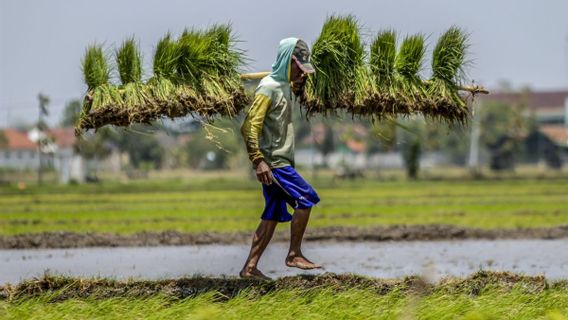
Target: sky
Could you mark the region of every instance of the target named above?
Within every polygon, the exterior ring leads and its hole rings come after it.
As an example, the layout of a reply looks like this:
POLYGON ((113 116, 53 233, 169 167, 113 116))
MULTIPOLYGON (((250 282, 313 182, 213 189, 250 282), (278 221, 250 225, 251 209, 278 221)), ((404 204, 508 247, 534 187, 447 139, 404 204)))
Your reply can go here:
POLYGON ((103 44, 109 53, 126 38, 133 35, 139 41, 146 65, 145 76, 151 76, 150 64, 155 44, 168 31, 178 35, 187 27, 206 27, 216 23, 231 23, 240 41, 238 47, 247 51, 250 71, 267 71, 274 60, 279 39, 291 36, 302 38, 310 44, 316 39, 327 16, 333 14, 353 14, 360 20, 367 43, 380 29, 393 28, 401 36, 418 33, 428 36, 429 49, 428 58, 439 35, 452 25, 460 26, 471 34, 471 47, 469 76, 477 83, 493 89, 506 81, 516 88, 527 86, 539 90, 554 90, 568 88, 568 0, 533 1, 523 0, 485 0, 469 1, 443 0, 351 1, 327 0, 282 1, 266 0, 213 0, 199 1, 177 0, 99 0, 95 1, 73 0, 0 0, 0 127, 34 121, 37 117, 37 96, 40 91, 51 98, 49 122, 56 123, 66 102, 81 97, 86 89, 82 79, 80 63, 86 47, 94 42, 103 44))

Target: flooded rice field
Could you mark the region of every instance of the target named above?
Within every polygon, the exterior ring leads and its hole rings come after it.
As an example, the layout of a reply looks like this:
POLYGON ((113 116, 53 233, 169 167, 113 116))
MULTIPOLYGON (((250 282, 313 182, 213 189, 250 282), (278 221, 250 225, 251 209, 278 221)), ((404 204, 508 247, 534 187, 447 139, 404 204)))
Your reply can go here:
MULTIPOLYGON (((288 268, 283 264, 288 247, 283 243, 274 243, 269 246, 258 267, 272 278, 303 273, 316 274, 325 272, 348 273, 385 278, 395 278, 408 275, 420 275, 436 280, 446 275, 465 276, 480 270, 509 271, 531 275, 544 275, 549 279, 568 279, 568 239, 544 240, 481 240, 390 242, 306 242, 303 249, 305 255, 314 261, 324 265, 325 270, 309 271, 288 268)), ((70 276, 115 278, 161 279, 195 275, 214 276, 236 276, 248 253, 248 244, 205 245, 141 247, 48 249, 0 250, 0 285, 41 276, 45 273, 70 276)))

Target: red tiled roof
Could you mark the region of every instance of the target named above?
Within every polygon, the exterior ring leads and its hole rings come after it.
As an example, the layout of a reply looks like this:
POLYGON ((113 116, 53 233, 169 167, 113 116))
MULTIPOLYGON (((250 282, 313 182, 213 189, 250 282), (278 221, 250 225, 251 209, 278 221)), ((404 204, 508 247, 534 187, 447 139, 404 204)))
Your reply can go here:
MULTIPOLYGON (((6 138, 8 144, 6 149, 36 149, 37 147, 36 143, 35 143, 28 138, 28 133, 20 131, 13 129, 3 129, 2 132, 6 138)), ((47 134, 52 138, 55 143, 58 147, 63 148, 71 147, 75 142, 74 128, 55 128, 49 130, 47 134)))
POLYGON ((346 146, 352 151, 356 153, 361 153, 365 151, 366 149, 366 143, 362 141, 358 141, 354 139, 350 139, 345 142, 346 146))
POLYGON ((568 90, 559 90, 557 91, 535 92, 498 92, 492 93, 486 96, 479 96, 480 101, 484 102, 487 101, 494 101, 508 104, 519 103, 525 103, 531 109, 537 111, 545 111, 541 109, 564 109, 565 101, 568 96, 568 90))
POLYGON ((568 146, 568 128, 565 127, 560 125, 544 125, 539 128, 540 132, 549 138, 555 143, 558 145, 564 146, 568 146))
POLYGON ((75 134, 74 133, 74 129, 70 127, 66 128, 59 128, 49 129, 48 136, 52 138, 58 147, 63 148, 72 147, 76 140, 75 134))
POLYGON ((37 149, 37 145, 29 139, 26 132, 22 132, 12 129, 5 129, 1 131, 5 137, 7 141, 7 148, 4 149, 34 150, 37 149))

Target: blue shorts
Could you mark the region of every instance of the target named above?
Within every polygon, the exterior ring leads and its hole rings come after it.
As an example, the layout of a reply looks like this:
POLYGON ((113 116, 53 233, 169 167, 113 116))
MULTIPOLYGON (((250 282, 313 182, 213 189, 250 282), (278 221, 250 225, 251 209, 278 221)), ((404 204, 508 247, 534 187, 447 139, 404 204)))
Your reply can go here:
POLYGON ((286 204, 288 204, 295 209, 302 209, 311 208, 321 200, 315 191, 297 172, 294 168, 290 166, 271 169, 275 181, 270 185, 262 184, 263 192, 265 199, 265 207, 261 219, 266 220, 272 220, 280 222, 286 222, 292 220, 292 215, 288 212, 286 204))

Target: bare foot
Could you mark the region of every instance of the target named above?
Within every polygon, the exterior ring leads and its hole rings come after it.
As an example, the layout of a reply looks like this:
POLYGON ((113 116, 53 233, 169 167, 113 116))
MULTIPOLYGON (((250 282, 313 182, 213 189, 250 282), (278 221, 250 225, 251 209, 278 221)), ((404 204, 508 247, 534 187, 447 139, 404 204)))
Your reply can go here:
POLYGON ((245 267, 240 271, 239 275, 241 278, 250 279, 271 280, 273 280, 269 277, 268 277, 255 267, 253 268, 245 267))
POLYGON ((304 270, 318 269, 323 267, 322 266, 314 263, 309 260, 301 255, 297 255, 299 256, 288 256, 285 261, 286 265, 289 267, 295 267, 304 270))

